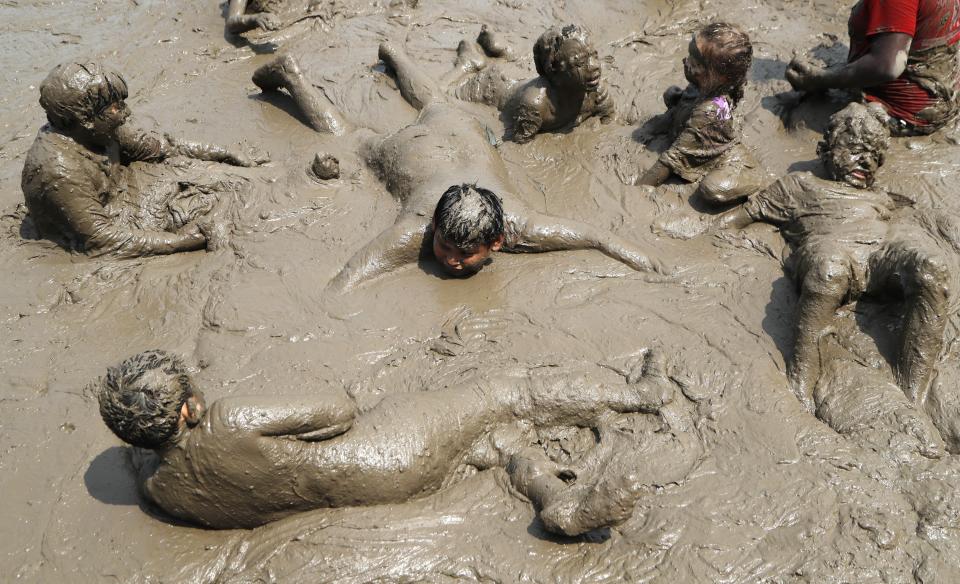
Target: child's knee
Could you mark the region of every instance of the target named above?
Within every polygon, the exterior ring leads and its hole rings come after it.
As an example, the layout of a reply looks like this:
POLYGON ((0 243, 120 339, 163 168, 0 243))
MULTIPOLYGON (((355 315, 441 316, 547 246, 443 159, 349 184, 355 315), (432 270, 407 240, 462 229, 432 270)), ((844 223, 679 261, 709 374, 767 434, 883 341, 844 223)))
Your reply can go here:
POLYGON ((802 293, 842 298, 848 292, 851 276, 851 271, 848 263, 837 258, 826 257, 813 262, 803 278, 801 285, 802 293))
POLYGON ((728 170, 718 170, 708 174, 701 180, 698 190, 700 197, 709 204, 719 205, 732 203, 745 198, 755 190, 751 185, 745 184, 741 180, 740 173, 733 172, 728 170))

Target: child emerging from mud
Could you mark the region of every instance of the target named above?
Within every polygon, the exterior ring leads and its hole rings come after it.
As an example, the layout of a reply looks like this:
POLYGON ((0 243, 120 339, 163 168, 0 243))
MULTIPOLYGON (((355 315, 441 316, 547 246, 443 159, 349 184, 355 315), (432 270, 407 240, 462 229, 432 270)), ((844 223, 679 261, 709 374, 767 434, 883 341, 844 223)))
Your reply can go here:
POLYGON ((648 122, 646 129, 656 134, 668 133, 673 143, 640 178, 639 184, 657 186, 675 175, 688 182, 698 183, 697 192, 702 199, 713 204, 730 203, 746 197, 760 188, 763 177, 752 154, 742 143, 742 120, 736 109, 742 98, 752 59, 752 46, 746 33, 728 23, 711 23, 695 33, 689 44, 689 55, 683 59, 685 77, 689 83, 686 89, 671 85, 662 95, 668 110, 648 122))
POLYGON ((533 449, 517 425, 601 427, 601 423, 615 413, 641 412, 652 413, 668 408, 676 391, 658 356, 647 356, 637 381, 596 382, 579 373, 547 376, 499 374, 493 378, 444 389, 389 396, 368 411, 359 414, 354 401, 343 388, 328 388, 300 397, 228 397, 207 406, 180 359, 161 351, 146 351, 110 369, 97 388, 101 414, 108 427, 124 442, 157 452, 139 469, 143 495, 174 517, 216 528, 252 527, 310 509, 398 503, 437 492, 466 464, 480 470, 505 466, 513 485, 535 504, 546 527, 557 534, 575 535, 628 520, 644 486, 647 457, 637 452, 651 447, 641 439, 602 432, 600 444, 587 454, 582 468, 596 471, 569 485, 576 473, 551 462, 541 450, 533 449))
MULTIPOLYGON (((561 27, 551 27, 540 36, 533 47, 533 60, 539 77, 523 82, 506 77, 496 65, 488 65, 487 59, 466 39, 460 43, 454 71, 444 81, 455 86, 454 93, 459 99, 490 105, 505 113, 512 140, 519 143, 529 142, 539 133, 575 126, 594 116, 606 124, 614 119, 615 107, 603 83, 600 59, 587 30, 574 24, 561 27)), ((476 43, 487 57, 510 57, 514 51, 483 25, 476 43)))
POLYGON ((888 296, 903 300, 905 315, 900 336, 896 372, 899 384, 911 401, 919 406, 925 401, 930 381, 942 349, 957 270, 955 256, 960 246, 960 229, 955 219, 941 212, 900 208, 888 192, 872 188, 877 170, 883 163, 890 134, 882 108, 853 103, 831 117, 828 131, 817 149, 830 180, 805 172, 791 173, 751 196, 747 202, 715 218, 701 220, 697 229, 743 228, 757 221, 779 225, 783 235, 795 250, 791 260, 793 276, 800 289, 795 345, 787 370, 799 399, 812 410, 812 396, 821 374, 821 339, 834 328, 835 313, 843 304, 865 295, 888 296))
POLYGON ((27 155, 22 174, 22 190, 31 218, 42 236, 67 239, 72 247, 93 255, 111 254, 122 258, 203 249, 208 241, 197 222, 216 202, 215 192, 186 203, 173 201, 179 194, 168 188, 171 205, 161 204, 167 217, 153 218, 149 227, 122 220, 113 203, 121 187, 122 172, 133 161, 158 162, 174 155, 241 166, 251 166, 261 162, 217 146, 143 135, 125 125, 130 112, 125 102, 128 93, 127 84, 120 74, 97 63, 70 63, 58 65, 40 85, 40 102, 50 123, 42 128, 27 155))

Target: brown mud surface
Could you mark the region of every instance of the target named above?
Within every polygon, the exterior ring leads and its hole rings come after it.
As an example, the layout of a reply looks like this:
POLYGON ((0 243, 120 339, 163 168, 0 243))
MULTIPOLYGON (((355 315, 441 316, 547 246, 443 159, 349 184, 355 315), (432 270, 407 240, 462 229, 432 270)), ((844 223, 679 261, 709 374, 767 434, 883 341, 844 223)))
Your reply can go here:
MULTIPOLYGON (((824 422, 803 410, 787 384, 784 363, 791 350, 796 292, 781 268, 784 241, 770 226, 686 241, 656 235, 650 225, 689 212, 688 188, 647 189, 625 185, 656 159, 634 137, 638 123, 661 111, 661 91, 679 81, 691 32, 717 18, 743 25, 755 43, 754 65, 744 102, 745 140, 770 176, 817 168, 816 141, 834 104, 809 98, 798 105, 782 75, 793 51, 845 39, 847 2, 500 0, 496 2, 422 0, 417 7, 345 11, 245 43, 223 36, 223 7, 207 0, 0 1, 0 80, 0 348, 0 580, 32 582, 450 582, 960 582, 960 465, 952 455, 932 459, 927 418, 898 395, 891 365, 900 310, 865 300, 844 308, 835 339, 844 358, 828 367, 816 395, 824 422), (678 412, 630 422, 633 432, 655 435, 667 423, 677 436, 637 451, 650 469, 637 510, 625 524, 569 540, 546 534, 529 503, 512 491, 502 471, 464 472, 436 495, 400 505, 313 511, 250 531, 212 531, 176 524, 143 504, 137 495, 130 455, 104 425, 86 386, 109 366, 142 349, 161 348, 185 355, 209 401, 232 395, 294 395, 332 384, 348 387, 363 410, 388 394, 444 387, 491 370, 584 367, 601 375, 626 371, 649 346, 665 352, 685 397, 678 412), (447 280, 428 264, 387 275, 335 301, 321 291, 354 252, 394 220, 399 207, 356 154, 355 138, 316 134, 297 118, 285 98, 261 96, 249 75, 281 46, 299 58, 309 76, 350 119, 381 132, 394 130, 416 118, 376 61, 378 43, 393 40, 437 77, 449 70, 460 38, 474 38, 483 23, 500 32, 520 57, 505 66, 516 79, 534 75, 529 48, 545 27, 575 21, 591 29, 621 120, 603 127, 595 119, 572 131, 541 135, 528 144, 498 146, 514 180, 533 209, 610 228, 686 268, 674 281, 656 282, 594 251, 495 256, 494 263, 469 280, 447 280), (24 155, 44 120, 35 89, 54 64, 73 58, 101 58, 126 76, 136 123, 187 138, 227 145, 250 144, 272 153, 272 165, 248 169, 189 162, 186 169, 243 182, 228 244, 219 250, 137 260, 89 259, 35 238, 25 215, 19 181, 24 155), (340 178, 319 182, 307 174, 318 151, 340 159, 340 178)), ((930 137, 894 140, 877 182, 923 206, 954 212, 960 151, 950 130, 930 137)), ((957 322, 953 316, 933 392, 941 429, 960 428, 957 322)), ((559 429, 540 441, 557 459, 578 460, 582 432, 559 429)), ((495 113, 477 104, 466 105, 500 136, 503 127, 495 113)))

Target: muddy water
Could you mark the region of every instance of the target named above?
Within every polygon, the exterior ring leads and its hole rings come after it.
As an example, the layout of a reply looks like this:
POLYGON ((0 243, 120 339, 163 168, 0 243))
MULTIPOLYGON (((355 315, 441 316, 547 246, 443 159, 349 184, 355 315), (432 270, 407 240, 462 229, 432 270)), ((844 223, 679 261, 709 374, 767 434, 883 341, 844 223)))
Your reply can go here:
MULTIPOLYGON (((844 2, 652 2, 617 1, 475 2, 423 1, 416 7, 304 22, 252 45, 225 40, 221 6, 200 0, 29 2, 0 3, 0 30, 9 47, 0 54, 4 95, 0 100, 0 463, 3 521, 0 525, 0 573, 26 581, 450 581, 955 582, 960 576, 960 469, 952 456, 929 460, 890 373, 898 309, 862 301, 844 309, 839 335, 849 356, 824 378, 836 388, 827 424, 802 410, 785 382, 797 294, 782 270, 783 239, 768 226, 753 226, 742 233, 683 241, 655 236, 650 224, 690 210, 685 190, 668 187, 658 193, 624 184, 656 157, 633 140, 634 123, 660 111, 659 93, 682 80, 681 56, 698 24, 719 17, 744 25, 755 43, 755 61, 745 100, 745 138, 771 176, 814 167, 816 136, 834 104, 792 99, 781 76, 792 51, 845 35, 844 2), (157 347, 184 354, 210 400, 232 395, 290 396, 333 384, 347 387, 364 409, 391 393, 431 390, 492 370, 576 367, 601 374, 627 369, 644 348, 657 347, 669 354, 673 375, 687 385, 683 410, 671 420, 675 440, 636 451, 646 463, 645 492, 629 522, 576 540, 550 537, 500 470, 461 474, 438 494, 402 505, 315 511, 251 531, 206 531, 171 522, 140 502, 127 452, 104 426, 85 387, 110 365, 137 351, 157 347), (496 256, 494 263, 468 280, 443 280, 428 266, 407 268, 333 301, 321 290, 354 251, 394 221, 399 206, 360 162, 353 139, 314 134, 281 97, 262 97, 248 78, 280 45, 300 58, 312 79, 347 115, 378 131, 395 130, 416 117, 376 65, 376 44, 393 39, 437 77, 447 71, 458 41, 488 23, 516 48, 521 58, 504 66, 517 79, 533 76, 529 47, 547 25, 576 21, 592 29, 622 121, 610 127, 590 122, 572 132, 543 135, 524 147, 505 142, 499 149, 524 201, 535 209, 608 227, 687 268, 675 282, 654 282, 595 252, 496 256), (19 178, 23 157, 42 121, 35 87, 55 63, 92 55, 120 69, 127 76, 136 123, 186 138, 266 149, 275 161, 270 166, 243 170, 196 162, 189 170, 225 174, 246 184, 227 246, 216 252, 117 262, 70 255, 24 228, 19 178), (341 178, 318 183, 306 174, 317 151, 340 159, 341 178)), ((960 156, 949 134, 894 142, 877 181, 925 206, 954 210, 954 180, 960 156)), ((934 386, 946 412, 957 405, 956 321, 948 325, 948 349, 934 386)), ((540 439, 557 456, 577 461, 579 438, 570 429, 540 439)), ((470 107, 495 128, 498 117, 481 106, 470 107)), ((630 421, 655 435, 660 419, 630 421)))

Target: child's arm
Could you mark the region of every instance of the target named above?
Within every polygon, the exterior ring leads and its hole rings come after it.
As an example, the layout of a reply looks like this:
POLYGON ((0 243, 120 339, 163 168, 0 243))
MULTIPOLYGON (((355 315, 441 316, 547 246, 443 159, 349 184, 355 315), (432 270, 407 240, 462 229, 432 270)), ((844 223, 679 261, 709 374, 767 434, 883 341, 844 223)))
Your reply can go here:
POLYGON ((668 179, 669 179, 673 171, 659 160, 658 160, 639 178, 637 185, 658 186, 662 185, 668 179))
POLYGON ((93 255, 112 255, 116 257, 135 257, 165 254, 202 249, 206 246, 206 238, 199 231, 176 233, 135 229, 120 225, 106 211, 88 185, 77 184, 74 177, 67 177, 51 184, 46 194, 51 203, 62 211, 64 218, 72 230, 84 244, 85 251, 93 255))
POLYGON ((127 124, 118 129, 116 135, 124 162, 139 161, 157 162, 178 155, 199 160, 218 162, 245 167, 255 166, 269 160, 265 157, 252 158, 243 154, 233 152, 220 146, 180 140, 169 135, 160 137, 150 132, 144 132, 127 124))
POLYGON ((357 414, 356 403, 342 388, 321 391, 314 395, 291 397, 233 397, 220 400, 221 413, 227 425, 248 431, 252 430, 263 436, 286 436, 306 441, 323 440, 342 434, 350 429, 357 414))
POLYGON ((233 34, 239 34, 258 27, 266 31, 277 30, 281 24, 277 16, 269 13, 245 14, 247 4, 247 0, 230 0, 226 22, 227 31, 233 34))
POLYGON ((660 261, 651 258, 637 245, 617 236, 611 232, 575 220, 565 219, 538 213, 531 213, 524 217, 508 217, 507 221, 519 227, 515 239, 506 243, 503 250, 518 253, 534 253, 566 250, 595 249, 614 259, 619 261, 638 271, 656 271, 663 274, 673 271, 664 266, 660 261))
POLYGON ((355 254, 327 287, 327 291, 336 294, 340 294, 349 290, 363 282, 377 277, 406 265, 417 262, 423 249, 425 234, 429 225, 423 217, 413 214, 402 218, 355 254))
POLYGON ((223 163, 235 166, 248 167, 256 166, 269 161, 267 157, 260 156, 256 157, 251 157, 244 154, 235 152, 221 146, 182 140, 166 135, 166 139, 170 149, 171 155, 180 155, 199 160, 223 163))
POLYGON ((538 134, 542 126, 542 116, 538 106, 540 104, 532 103, 527 103, 525 99, 523 102, 516 107, 513 113, 513 128, 512 141, 522 144, 529 142, 538 134))

